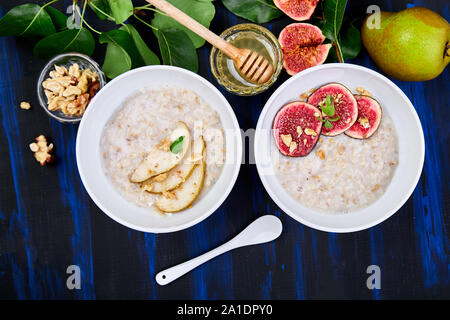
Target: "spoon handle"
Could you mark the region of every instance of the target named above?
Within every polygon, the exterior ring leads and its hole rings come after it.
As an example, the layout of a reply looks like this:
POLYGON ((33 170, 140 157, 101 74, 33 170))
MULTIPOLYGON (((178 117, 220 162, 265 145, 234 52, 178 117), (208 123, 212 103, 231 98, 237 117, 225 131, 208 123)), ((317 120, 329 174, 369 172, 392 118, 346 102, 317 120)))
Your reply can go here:
POLYGON ((218 247, 204 254, 180 264, 162 271, 156 275, 156 280, 159 285, 166 285, 199 266, 200 265, 228 251, 232 250, 238 247, 235 242, 235 237, 229 241, 218 247))
POLYGON ((164 0, 145 0, 178 22, 198 35, 223 52, 229 57, 234 60, 236 58, 241 54, 239 49, 224 40, 195 20, 171 4, 164 0))

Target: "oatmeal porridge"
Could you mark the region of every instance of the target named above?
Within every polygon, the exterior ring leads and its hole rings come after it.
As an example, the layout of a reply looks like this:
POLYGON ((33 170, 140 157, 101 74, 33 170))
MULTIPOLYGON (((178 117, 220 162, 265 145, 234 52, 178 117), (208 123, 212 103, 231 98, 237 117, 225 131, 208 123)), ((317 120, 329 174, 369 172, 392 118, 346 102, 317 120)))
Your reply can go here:
POLYGON ((207 103, 194 92, 183 88, 164 87, 150 88, 141 90, 127 100, 122 107, 107 124, 102 134, 101 145, 104 171, 114 187, 125 199, 142 207, 150 207, 155 205, 164 212, 176 212, 190 206, 197 196, 202 197, 220 176, 225 159, 225 139, 220 117, 207 103), (172 201, 183 200, 183 206, 174 207, 172 201), (187 163, 188 159, 193 161, 191 165, 187 163))
POLYGON ((397 137, 392 120, 387 115, 383 115, 383 119, 378 129, 370 138, 362 140, 351 138, 343 134, 333 137, 320 136, 316 146, 308 156, 295 158, 281 155, 277 147, 273 141, 272 155, 273 163, 276 175, 280 183, 287 192, 304 206, 311 208, 333 213, 346 213, 367 206, 379 198, 385 191, 390 182, 398 163, 398 148, 397 137))

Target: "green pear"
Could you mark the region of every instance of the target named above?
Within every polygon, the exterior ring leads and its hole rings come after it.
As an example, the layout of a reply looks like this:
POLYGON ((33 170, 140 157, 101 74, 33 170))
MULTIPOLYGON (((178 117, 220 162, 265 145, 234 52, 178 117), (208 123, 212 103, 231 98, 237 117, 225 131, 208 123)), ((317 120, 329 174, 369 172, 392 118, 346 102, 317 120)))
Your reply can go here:
POLYGON ((446 20, 436 13, 423 7, 412 7, 397 13, 391 12, 381 12, 379 28, 375 28, 376 13, 370 16, 364 21, 361 32, 363 44, 371 57, 385 73, 400 80, 409 81, 424 81, 433 79, 443 72, 450 60, 450 25, 446 20))

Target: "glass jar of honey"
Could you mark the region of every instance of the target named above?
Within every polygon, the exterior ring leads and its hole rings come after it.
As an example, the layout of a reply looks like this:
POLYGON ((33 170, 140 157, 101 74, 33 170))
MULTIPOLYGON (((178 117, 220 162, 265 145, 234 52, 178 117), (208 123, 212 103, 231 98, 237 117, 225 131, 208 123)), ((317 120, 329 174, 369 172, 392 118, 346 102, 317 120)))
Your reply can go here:
POLYGON ((254 51, 266 58, 274 66, 274 72, 271 78, 263 84, 252 83, 244 78, 235 67, 233 61, 218 49, 213 46, 210 56, 210 64, 212 72, 218 83, 231 93, 243 96, 249 96, 261 93, 269 88, 277 79, 282 69, 283 57, 282 49, 276 37, 267 29, 255 24, 239 24, 225 30, 220 36, 222 38, 228 42, 239 48, 246 48, 254 51))

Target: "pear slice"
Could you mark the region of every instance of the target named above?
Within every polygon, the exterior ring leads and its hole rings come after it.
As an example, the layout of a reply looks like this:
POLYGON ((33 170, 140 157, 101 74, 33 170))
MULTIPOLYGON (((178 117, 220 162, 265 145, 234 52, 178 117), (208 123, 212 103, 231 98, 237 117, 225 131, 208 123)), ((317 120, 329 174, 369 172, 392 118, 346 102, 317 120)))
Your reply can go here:
POLYGON ((176 127, 166 140, 168 147, 166 148, 156 147, 152 149, 144 160, 143 160, 130 177, 130 181, 137 183, 142 182, 162 173, 166 172, 170 170, 180 163, 188 151, 190 143, 190 132, 185 123, 180 121, 178 122, 176 127), (184 137, 182 143, 182 149, 177 153, 171 152, 170 147, 174 141, 178 140, 182 136, 184 137))
POLYGON ((161 175, 155 177, 151 179, 143 184, 143 189, 151 193, 161 193, 172 190, 176 188, 186 181, 191 174, 197 164, 201 162, 203 153, 205 146, 204 139, 200 136, 194 140, 192 148, 190 148, 187 154, 181 163, 180 163, 175 167, 162 175, 167 175, 166 179, 158 179, 161 175))
POLYGON ((205 174, 206 162, 205 156, 207 152, 203 151, 202 160, 200 164, 195 165, 194 170, 186 181, 177 188, 171 191, 166 191, 156 200, 155 205, 157 208, 164 212, 178 212, 188 207, 192 204, 199 194, 202 188, 205 174))

